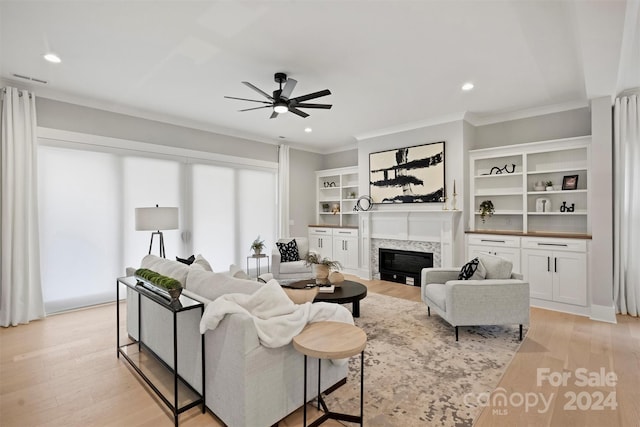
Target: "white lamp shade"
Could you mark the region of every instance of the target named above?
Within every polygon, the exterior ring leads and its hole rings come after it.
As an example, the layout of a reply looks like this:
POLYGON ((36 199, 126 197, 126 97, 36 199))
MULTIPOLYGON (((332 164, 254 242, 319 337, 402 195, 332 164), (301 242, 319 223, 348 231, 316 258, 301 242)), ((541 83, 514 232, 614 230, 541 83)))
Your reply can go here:
POLYGON ((170 230, 177 229, 179 228, 178 223, 179 219, 177 207, 149 207, 145 208, 135 208, 135 226, 137 231, 170 230))

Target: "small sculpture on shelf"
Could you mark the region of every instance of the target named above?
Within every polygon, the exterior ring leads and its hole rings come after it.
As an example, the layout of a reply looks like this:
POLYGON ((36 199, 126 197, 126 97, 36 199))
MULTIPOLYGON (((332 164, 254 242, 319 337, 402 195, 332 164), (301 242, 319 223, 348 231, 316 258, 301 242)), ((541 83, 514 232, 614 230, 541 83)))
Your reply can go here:
POLYGON ((487 174, 482 174, 485 175, 497 175, 505 173, 510 174, 516 173, 515 172, 516 164, 512 164, 511 166, 511 170, 508 169, 508 165, 505 164, 505 166, 501 168, 496 166, 492 167, 489 173, 487 174))
POLYGON ((575 211, 575 203, 572 203, 571 206, 567 206, 567 202, 565 201, 564 200, 562 204, 560 207, 560 212, 565 213, 565 212, 570 213, 576 212, 575 211))
POLYGON ((480 205, 479 210, 480 208, 480 214, 482 222, 485 223, 486 219, 486 217, 491 217, 494 213, 495 211, 494 206, 491 200, 484 200, 480 205))

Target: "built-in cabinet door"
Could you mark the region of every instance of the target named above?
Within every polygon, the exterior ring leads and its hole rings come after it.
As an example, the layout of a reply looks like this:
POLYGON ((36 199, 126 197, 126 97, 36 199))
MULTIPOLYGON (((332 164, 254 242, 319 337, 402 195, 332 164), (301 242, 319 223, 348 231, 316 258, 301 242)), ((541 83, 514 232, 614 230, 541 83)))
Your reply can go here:
POLYGON ((587 287, 586 270, 586 255, 582 253, 562 252, 553 252, 554 289, 554 299, 559 302, 577 305, 586 305, 586 291, 587 287))
POLYGON ((530 297, 546 300, 553 301, 553 282, 552 259, 550 252, 534 250, 522 250, 522 272, 525 279, 529 282, 530 292, 530 297))
POLYGON ((554 251, 528 250, 522 250, 523 258, 523 275, 530 285, 530 297, 535 298, 582 306, 586 306, 586 291, 587 287, 586 278, 586 254, 570 252, 554 251))
POLYGON ((327 258, 332 259, 333 255, 333 247, 332 228, 309 228, 309 250, 313 252, 317 253, 323 258, 327 258))
POLYGON ((339 261, 344 269, 354 269, 358 268, 358 251, 357 249, 358 241, 357 237, 346 237, 334 236, 333 245, 333 256, 334 260, 339 261))

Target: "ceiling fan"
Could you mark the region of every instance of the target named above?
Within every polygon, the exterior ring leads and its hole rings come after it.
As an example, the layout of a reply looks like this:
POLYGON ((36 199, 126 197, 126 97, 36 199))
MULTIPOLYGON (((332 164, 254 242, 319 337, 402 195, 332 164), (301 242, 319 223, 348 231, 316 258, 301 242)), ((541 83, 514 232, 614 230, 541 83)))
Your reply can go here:
POLYGON ((275 73, 274 78, 275 82, 279 84, 279 89, 274 91, 272 96, 252 84, 245 81, 241 82, 266 98, 270 101, 257 100, 227 96, 224 98, 239 100, 261 103, 267 105, 239 110, 240 112, 266 108, 272 108, 273 112, 270 117, 272 119, 283 113, 291 112, 303 118, 310 116, 299 108, 304 108, 330 109, 333 105, 327 104, 306 103, 306 101, 332 94, 328 89, 300 96, 294 98, 290 98, 291 94, 297 83, 297 81, 291 78, 287 78, 286 73, 275 73))

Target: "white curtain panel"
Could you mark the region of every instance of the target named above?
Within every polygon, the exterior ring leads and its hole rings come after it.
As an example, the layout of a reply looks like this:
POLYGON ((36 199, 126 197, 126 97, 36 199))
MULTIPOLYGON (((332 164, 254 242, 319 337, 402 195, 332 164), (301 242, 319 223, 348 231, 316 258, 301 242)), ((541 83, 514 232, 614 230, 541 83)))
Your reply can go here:
POLYGON ((37 148, 35 96, 27 91, 8 87, 2 89, 1 141, 2 145, 1 154, 1 229, 0 263, 1 267, 0 326, 6 326, 22 324, 45 316, 40 273, 37 179, 37 148))
POLYGON ((290 236, 289 229, 290 218, 289 203, 289 192, 290 188, 289 183, 289 167, 290 163, 289 156, 289 145, 280 144, 278 152, 279 154, 278 177, 278 195, 279 199, 278 210, 278 230, 279 238, 287 238, 290 236))
POLYGON ((639 94, 634 95, 617 97, 614 108, 614 177, 615 198, 614 215, 614 296, 617 312, 634 316, 638 316, 640 312, 640 169, 640 119, 639 94))

